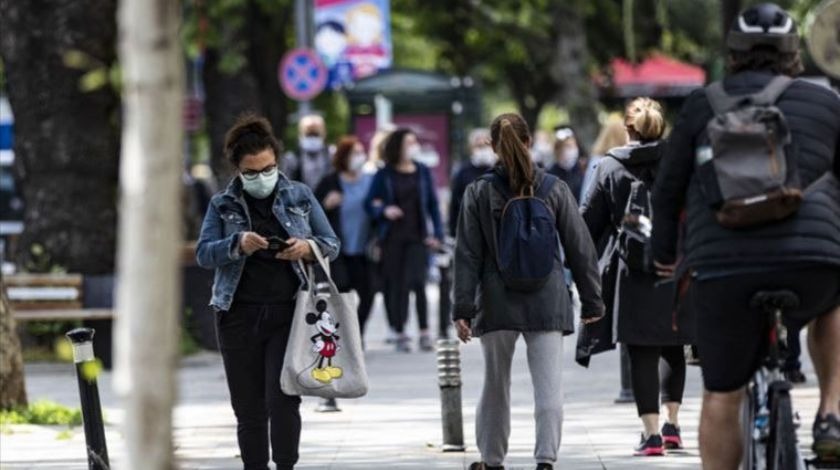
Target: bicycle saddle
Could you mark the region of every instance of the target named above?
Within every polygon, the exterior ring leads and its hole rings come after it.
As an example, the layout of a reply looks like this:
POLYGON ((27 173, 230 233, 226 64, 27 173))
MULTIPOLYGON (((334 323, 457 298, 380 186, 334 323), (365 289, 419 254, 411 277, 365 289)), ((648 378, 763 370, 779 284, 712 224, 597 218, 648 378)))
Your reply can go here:
POLYGON ((794 292, 784 289, 783 290, 767 291, 760 291, 753 295, 749 307, 766 311, 772 311, 776 309, 787 310, 794 309, 798 307, 800 303, 799 297, 794 292))

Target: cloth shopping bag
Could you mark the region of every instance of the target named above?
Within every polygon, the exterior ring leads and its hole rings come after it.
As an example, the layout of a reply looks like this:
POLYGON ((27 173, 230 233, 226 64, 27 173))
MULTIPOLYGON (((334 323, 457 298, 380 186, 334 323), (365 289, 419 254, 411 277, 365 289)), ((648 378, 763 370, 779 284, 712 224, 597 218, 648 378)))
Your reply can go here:
POLYGON ((307 279, 306 285, 298 294, 280 381, 283 392, 288 395, 301 396, 316 396, 326 398, 357 398, 367 394, 368 383, 357 311, 357 299, 354 293, 340 293, 330 274, 329 261, 323 256, 315 242, 309 241, 316 259, 326 275, 326 282, 316 284, 313 265, 303 266, 307 279))

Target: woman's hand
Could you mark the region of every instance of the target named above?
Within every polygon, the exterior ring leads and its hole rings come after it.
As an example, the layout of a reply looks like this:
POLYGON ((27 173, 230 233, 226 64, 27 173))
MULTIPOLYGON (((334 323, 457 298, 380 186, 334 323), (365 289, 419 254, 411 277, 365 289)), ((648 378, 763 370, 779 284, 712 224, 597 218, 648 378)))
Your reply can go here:
POLYGON ((302 260, 310 261, 314 259, 312 248, 308 242, 304 240, 293 238, 289 238, 286 242, 290 245, 287 249, 280 252, 275 256, 278 259, 295 262, 302 260))
POLYGON ((467 343, 471 340, 472 336, 471 328, 469 320, 459 319, 454 322, 456 327, 458 337, 463 343, 467 343))
POLYGON ((254 232, 243 232, 240 236, 239 243, 239 247, 242 252, 249 256, 258 250, 263 249, 267 249, 269 245, 268 241, 265 238, 254 232))
POLYGON ((674 276, 674 272, 676 267, 676 263, 670 264, 665 264, 654 261, 655 270, 657 275, 664 278, 671 278, 674 276))
POLYGON ((399 207, 395 205, 391 205, 384 208, 384 217, 391 221, 395 221, 401 219, 404 215, 403 211, 399 207))
POLYGON ((324 208, 327 210, 332 210, 340 206, 343 202, 343 198, 342 194, 338 191, 330 191, 326 196, 323 201, 324 208))
POLYGON ((432 237, 430 237, 425 240, 425 244, 429 249, 433 251, 438 251, 441 247, 442 245, 439 239, 432 237))

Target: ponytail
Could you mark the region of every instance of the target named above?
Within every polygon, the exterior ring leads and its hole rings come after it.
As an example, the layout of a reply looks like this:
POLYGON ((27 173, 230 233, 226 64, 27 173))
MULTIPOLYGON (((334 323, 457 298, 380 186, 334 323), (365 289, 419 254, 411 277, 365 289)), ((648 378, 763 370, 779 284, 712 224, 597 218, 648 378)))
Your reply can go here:
POLYGON ((491 139, 493 147, 498 155, 502 165, 507 171, 509 179, 509 186, 514 194, 520 195, 529 189, 533 192, 534 180, 534 171, 530 152, 525 143, 530 141, 530 133, 527 124, 519 114, 507 113, 497 117, 491 125, 491 139))
POLYGON ((654 141, 660 139, 665 130, 665 121, 661 105, 656 101, 645 97, 634 99, 627 107, 625 113, 625 124, 630 134, 635 133, 636 137, 643 142, 654 141))

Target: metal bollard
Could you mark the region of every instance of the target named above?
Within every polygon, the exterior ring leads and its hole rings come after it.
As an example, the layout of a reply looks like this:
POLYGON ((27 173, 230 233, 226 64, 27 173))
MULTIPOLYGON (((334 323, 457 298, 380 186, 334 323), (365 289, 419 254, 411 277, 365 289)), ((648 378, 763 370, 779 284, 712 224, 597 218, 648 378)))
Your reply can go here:
POLYGON ((633 403, 635 400, 632 386, 629 354, 626 345, 622 344, 620 346, 620 371, 621 389, 618 396, 614 401, 614 403, 619 404, 633 403))
POLYGON ((73 345, 73 352, 80 395, 84 429, 87 447, 88 463, 89 470, 109 470, 110 465, 107 450, 98 386, 96 377, 88 377, 84 370, 85 365, 94 361, 95 357, 93 351, 93 338, 95 330, 88 328, 77 328, 66 333, 73 345))
POLYGON ((457 340, 443 339, 437 341, 437 358, 438 376, 441 398, 443 441, 442 452, 461 452, 465 450, 463 432, 463 425, 461 391, 461 374, 459 345, 457 340))

